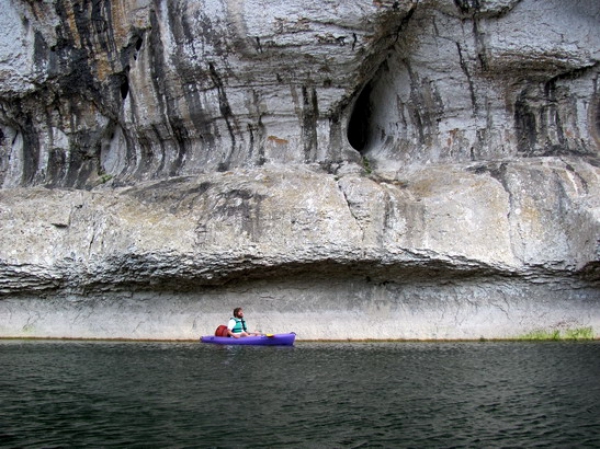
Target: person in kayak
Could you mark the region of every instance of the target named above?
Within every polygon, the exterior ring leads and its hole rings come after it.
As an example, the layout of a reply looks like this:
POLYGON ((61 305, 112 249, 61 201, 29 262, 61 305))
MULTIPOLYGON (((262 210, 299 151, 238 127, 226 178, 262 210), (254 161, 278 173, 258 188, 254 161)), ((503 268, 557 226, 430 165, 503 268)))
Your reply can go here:
POLYGON ((228 336, 236 338, 251 336, 261 335, 261 332, 248 332, 242 308, 238 307, 233 310, 233 317, 229 321, 227 326, 228 332, 228 336))

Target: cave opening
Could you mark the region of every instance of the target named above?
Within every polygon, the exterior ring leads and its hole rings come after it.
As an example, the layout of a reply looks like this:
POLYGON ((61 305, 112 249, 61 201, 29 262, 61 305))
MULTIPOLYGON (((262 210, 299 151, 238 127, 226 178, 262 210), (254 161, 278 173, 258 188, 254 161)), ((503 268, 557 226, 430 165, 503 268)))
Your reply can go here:
POLYGON ((373 109, 371 97, 372 89, 372 83, 368 83, 363 89, 359 95, 355 103, 348 123, 347 136, 350 145, 356 150, 362 153, 367 149, 371 136, 371 122, 373 109))

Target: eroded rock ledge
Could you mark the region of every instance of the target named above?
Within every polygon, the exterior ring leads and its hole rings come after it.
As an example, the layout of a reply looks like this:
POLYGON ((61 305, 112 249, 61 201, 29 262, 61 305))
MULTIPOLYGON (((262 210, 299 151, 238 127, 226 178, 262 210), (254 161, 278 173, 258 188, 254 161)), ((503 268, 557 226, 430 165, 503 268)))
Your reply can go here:
POLYGON ((266 331, 296 330, 301 338, 475 338, 514 337, 541 329, 600 329, 600 187, 599 6, 596 1, 527 0, 315 1, 271 2, 266 0, 138 1, 2 0, 0 59, 0 336, 188 339, 213 330, 237 304, 243 304, 254 323, 266 331))
POLYGON ((438 166, 392 178, 368 176, 357 166, 343 175, 330 175, 315 167, 272 167, 156 181, 125 188, 70 191, 39 188, 18 189, 2 194, 3 249, 1 310, 11 317, 0 331, 6 335, 37 335, 148 338, 193 338, 194 331, 209 331, 220 313, 242 301, 259 316, 263 326, 284 329, 289 318, 303 338, 473 338, 510 337, 531 329, 534 324, 553 327, 564 321, 574 328, 597 325, 598 249, 590 242, 600 231, 595 213, 600 200, 597 168, 581 161, 545 158, 514 163, 438 166), (480 314, 501 314, 504 324, 479 323, 480 314), (23 311, 21 305, 35 302, 36 318, 23 311), (352 327, 347 336, 332 313, 352 327), (147 315, 142 326, 129 313, 147 315), (536 315, 541 307, 550 318, 540 321, 536 315), (371 335, 378 319, 385 327, 371 335), (527 187, 537 182, 540 195, 527 187), (570 214, 555 215, 562 207, 570 214), (373 318, 364 309, 378 311, 373 318), (89 308, 82 323, 79 315, 89 308), (95 332, 80 329, 91 325, 95 332))

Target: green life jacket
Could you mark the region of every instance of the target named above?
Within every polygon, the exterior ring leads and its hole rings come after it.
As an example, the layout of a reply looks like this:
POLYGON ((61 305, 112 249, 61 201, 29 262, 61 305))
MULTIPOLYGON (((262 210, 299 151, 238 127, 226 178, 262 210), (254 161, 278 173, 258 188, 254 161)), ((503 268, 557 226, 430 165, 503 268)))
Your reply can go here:
POLYGON ((236 323, 232 330, 233 334, 234 333, 248 332, 247 331, 245 320, 234 317, 231 318, 236 321, 236 323))

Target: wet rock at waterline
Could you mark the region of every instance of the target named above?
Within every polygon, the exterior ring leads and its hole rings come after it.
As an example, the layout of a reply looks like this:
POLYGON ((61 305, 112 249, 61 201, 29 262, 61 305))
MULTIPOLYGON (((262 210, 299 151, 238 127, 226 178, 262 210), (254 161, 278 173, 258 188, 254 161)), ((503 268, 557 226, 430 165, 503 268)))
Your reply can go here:
POLYGON ((97 2, 1 0, 0 73, 0 315, 0 336, 190 339, 213 330, 240 303, 253 323, 267 331, 297 331, 299 339, 516 337, 538 331, 600 329, 600 168, 600 98, 597 87, 600 70, 600 5, 590 0, 409 1, 291 2, 206 0, 97 2))

